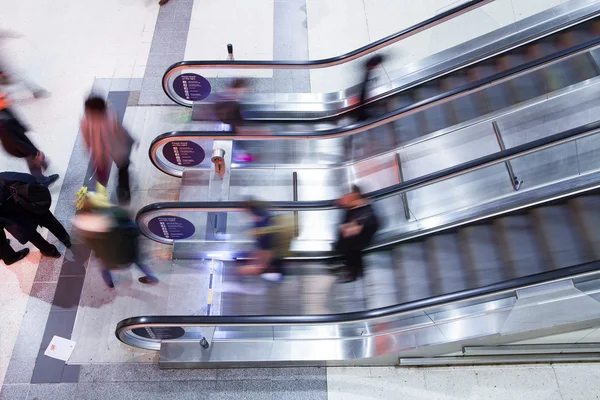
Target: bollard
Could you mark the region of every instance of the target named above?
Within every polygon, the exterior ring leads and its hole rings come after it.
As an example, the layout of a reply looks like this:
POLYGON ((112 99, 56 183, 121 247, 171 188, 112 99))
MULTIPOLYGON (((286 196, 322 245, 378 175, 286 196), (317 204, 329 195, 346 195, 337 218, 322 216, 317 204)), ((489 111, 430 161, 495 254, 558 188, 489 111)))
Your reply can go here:
POLYGON ((213 163, 215 167, 215 171, 218 176, 222 178, 224 175, 226 170, 224 158, 225 154, 225 150, 218 148, 216 148, 212 150, 212 155, 211 160, 213 163))
POLYGON ((233 46, 230 42, 228 45, 227 43, 227 48, 228 54, 227 59, 231 61, 235 60, 234 59, 233 52, 233 46))

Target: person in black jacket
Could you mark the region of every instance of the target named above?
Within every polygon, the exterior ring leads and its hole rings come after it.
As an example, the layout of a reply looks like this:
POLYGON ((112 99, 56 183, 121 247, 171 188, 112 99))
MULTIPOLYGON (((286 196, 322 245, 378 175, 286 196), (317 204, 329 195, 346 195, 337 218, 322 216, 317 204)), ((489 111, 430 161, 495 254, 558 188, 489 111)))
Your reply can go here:
POLYGON ((37 148, 26 135, 27 129, 19 120, 8 106, 8 102, 4 94, 0 92, 0 140, 4 148, 9 154, 18 158, 25 158, 27 162, 31 175, 33 175, 39 183, 47 186, 57 181, 60 175, 56 174, 45 177, 41 171, 46 169, 48 164, 44 154, 40 151, 37 148))
POLYGON ((8 231, 17 240, 22 244, 29 242, 39 249, 44 256, 55 258, 59 258, 61 255, 57 248, 46 240, 37 231, 37 227, 41 226, 46 228, 64 244, 67 248, 71 247, 71 243, 70 236, 62 225, 49 210, 41 214, 34 214, 24 209, 13 200, 13 195, 8 187, 16 182, 20 183, 33 184, 37 184, 36 178, 29 174, 14 172, 2 172, 0 175, 0 226, 8 231))
POLYGON ((379 224, 378 220, 373 208, 363 196, 358 186, 353 185, 351 192, 344 195, 340 198, 338 202, 340 206, 346 209, 345 215, 343 220, 339 227, 339 231, 338 238, 334 246, 335 250, 342 254, 345 264, 342 268, 343 275, 338 281, 342 283, 351 282, 355 280, 363 274, 363 266, 362 251, 371 243, 372 239, 378 228, 379 224))

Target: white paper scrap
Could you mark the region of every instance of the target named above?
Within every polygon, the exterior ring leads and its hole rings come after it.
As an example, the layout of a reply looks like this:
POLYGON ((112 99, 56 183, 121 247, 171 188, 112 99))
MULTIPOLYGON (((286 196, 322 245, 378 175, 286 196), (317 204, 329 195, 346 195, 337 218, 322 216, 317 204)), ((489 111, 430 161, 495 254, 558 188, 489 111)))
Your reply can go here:
POLYGON ((47 356, 64 361, 68 361, 74 349, 76 342, 58 336, 54 336, 44 354, 47 356))

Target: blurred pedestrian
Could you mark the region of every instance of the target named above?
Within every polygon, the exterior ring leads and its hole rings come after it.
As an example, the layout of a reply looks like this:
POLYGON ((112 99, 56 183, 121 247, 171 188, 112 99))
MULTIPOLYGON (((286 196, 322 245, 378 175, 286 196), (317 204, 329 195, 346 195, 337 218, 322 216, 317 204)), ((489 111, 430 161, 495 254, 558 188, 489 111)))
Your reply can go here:
POLYGON ((128 268, 131 264, 135 264, 144 275, 137 280, 145 284, 157 284, 159 280, 147 265, 142 262, 139 247, 139 229, 136 223, 129 216, 127 211, 109 202, 105 188, 97 183, 95 192, 87 192, 87 188, 78 191, 77 207, 80 211, 73 220, 73 226, 76 230, 77 234, 89 248, 93 250, 96 256, 102 263, 102 277, 108 287, 114 288, 114 282, 111 270, 128 268))
POLYGON ((268 208, 266 202, 254 200, 246 201, 246 207, 252 216, 254 228, 250 231, 256 239, 257 250, 252 254, 253 263, 243 267, 238 271, 242 274, 259 274, 264 280, 275 282, 281 282, 283 279, 283 267, 285 257, 289 256, 291 242, 294 236, 294 225, 290 215, 284 214, 272 215, 268 208))
POLYGON ((379 55, 375 55, 366 60, 364 67, 364 77, 361 86, 361 90, 358 104, 360 107, 358 113, 358 119, 362 121, 362 120, 366 120, 369 116, 366 106, 367 96, 370 83, 372 79, 373 72, 384 60, 383 56, 379 55))
POLYGON ((338 202, 341 207, 345 209, 345 214, 342 222, 339 227, 338 237, 334 245, 334 249, 342 255, 344 260, 344 264, 339 270, 343 274, 337 281, 341 283, 351 282, 362 276, 364 267, 363 264, 362 252, 366 249, 371 242, 379 226, 379 222, 374 210, 366 198, 364 198, 358 186, 354 185, 350 193, 343 195, 338 202))
POLYGON ((25 248, 18 251, 15 251, 10 244, 10 240, 7 239, 4 229, 4 226, 0 222, 0 260, 4 261, 5 265, 9 266, 17 262, 26 257, 29 253, 29 249, 25 248))
POLYGON ((39 183, 47 186, 55 182, 59 177, 58 173, 50 176, 44 176, 42 171, 48 169, 48 162, 43 152, 39 151, 37 148, 26 135, 27 127, 17 118, 15 114, 9 107, 9 102, 5 94, 0 92, 0 140, 4 148, 9 154, 18 158, 24 158, 27 162, 30 173, 36 178, 39 183))
POLYGON ((114 162, 118 168, 118 177, 117 196, 119 203, 128 203, 131 197, 130 190, 130 178, 129 174, 130 156, 134 140, 118 120, 114 111, 110 109, 103 98, 92 94, 85 102, 84 113, 80 126, 83 138, 91 154, 91 158, 96 170, 96 179, 101 185, 106 186, 108 181, 110 168, 114 162))
MULTIPOLYGON (((269 128, 258 126, 255 124, 249 124, 245 119, 242 110, 242 100, 248 91, 249 81, 244 78, 235 78, 224 92, 218 94, 215 106, 215 111, 216 117, 224 123, 229 125, 232 133, 237 136, 250 135, 264 136, 273 134, 269 128)), ((253 161, 254 157, 248 152, 243 140, 234 141, 234 148, 233 161, 238 162, 246 162, 253 161)))
MULTIPOLYGON (((0 52, 0 86, 4 86, 6 88, 10 87, 23 86, 32 94, 34 98, 39 98, 48 97, 50 94, 44 89, 30 80, 25 79, 17 74, 14 70, 10 68, 6 56, 0 52)), ((13 39, 22 37, 22 36, 9 31, 4 31, 0 30, 0 50, 5 39, 13 39)))
POLYGON ((70 236, 62 225, 50 211, 51 201, 50 193, 46 186, 39 184, 35 177, 29 174, 16 172, 1 172, 0 177, 0 226, 4 227, 12 236, 22 244, 29 242, 39 249, 44 256, 59 258, 61 255, 56 246, 44 239, 37 230, 38 226, 45 227, 67 247, 71 247, 70 236))

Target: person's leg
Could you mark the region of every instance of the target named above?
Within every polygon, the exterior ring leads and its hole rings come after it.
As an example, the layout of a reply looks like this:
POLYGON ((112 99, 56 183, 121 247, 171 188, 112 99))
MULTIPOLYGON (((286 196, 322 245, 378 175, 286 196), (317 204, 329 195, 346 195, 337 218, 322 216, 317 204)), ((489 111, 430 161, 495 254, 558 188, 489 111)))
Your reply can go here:
POLYGON ((122 204, 129 203, 131 198, 130 189, 130 182, 129 167, 130 163, 128 160, 124 165, 120 166, 118 170, 118 185, 117 189, 118 201, 122 204))
POLYGON ((59 174, 53 174, 49 176, 45 176, 42 171, 47 168, 48 165, 46 160, 42 160, 41 163, 36 160, 34 156, 30 156, 25 158, 27 162, 29 170, 31 175, 35 177, 39 184, 43 185, 48 186, 53 183, 59 179, 59 174))
POLYGON ((103 165, 96 165, 96 181, 105 187, 106 187, 108 180, 109 176, 108 175, 108 167, 103 165))
POLYGON ((47 241, 36 231, 30 238, 29 242, 39 249, 44 256, 55 258, 59 258, 61 255, 57 248, 53 245, 47 241))
POLYGON ((111 288, 114 288, 114 283, 112 277, 112 275, 108 269, 103 267, 101 273, 102 273, 102 277, 106 285, 111 288))
POLYGON ((10 242, 7 238, 3 228, 0 228, 0 259, 4 261, 6 266, 13 264, 22 259, 29 253, 29 249, 25 248, 21 250, 16 251, 11 247, 10 242))
POLYGON ((144 263, 139 260, 135 260, 135 264, 141 271, 141 272, 145 274, 137 280, 142 283, 147 284, 154 284, 159 282, 159 280, 149 267, 144 263))
POLYGON ((38 221, 39 225, 46 228, 68 248, 71 247, 71 243, 70 236, 62 224, 55 217, 49 210, 48 212, 38 217, 38 221))

